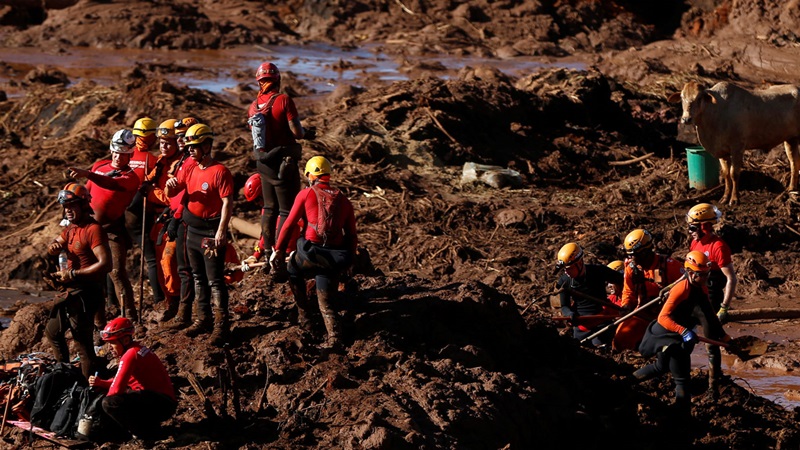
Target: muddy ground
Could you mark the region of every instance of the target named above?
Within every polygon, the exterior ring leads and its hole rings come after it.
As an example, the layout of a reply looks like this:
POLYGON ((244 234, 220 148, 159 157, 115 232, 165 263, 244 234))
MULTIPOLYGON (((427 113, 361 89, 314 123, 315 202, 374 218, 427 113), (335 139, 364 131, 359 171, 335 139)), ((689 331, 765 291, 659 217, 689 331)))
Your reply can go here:
MULTIPOLYGON (((61 52, 74 47, 183 49, 326 42, 345 47, 373 44, 400 59, 419 54, 508 58, 531 55, 556 64, 563 58, 584 61, 588 70, 550 69, 515 78, 488 67, 465 67, 454 74, 436 65, 404 65, 410 80, 386 84, 372 78, 321 96, 288 73, 282 86, 299 102, 304 125, 318 127, 318 139, 304 143, 304 157, 322 153, 335 164, 334 180, 355 204, 361 244, 370 256, 347 286, 339 306, 346 325, 347 349, 344 355, 326 355, 298 333, 290 291, 261 273, 247 274, 232 292, 231 367, 221 350, 157 327, 158 309, 147 314, 138 336, 164 358, 180 394, 179 410, 159 448, 362 448, 366 449, 425 448, 686 448, 721 449, 800 448, 796 411, 788 411, 727 380, 720 402, 705 398, 705 370, 693 371, 694 413, 688 427, 674 422, 670 377, 632 386, 629 373, 647 362, 634 352, 604 353, 579 347, 554 324, 547 294, 554 289, 553 265, 558 248, 572 240, 584 246, 592 263, 622 259, 621 242, 630 230, 643 226, 654 234, 659 251, 681 257, 689 247, 683 217, 692 205, 721 198, 720 188, 700 192, 689 188, 684 147, 694 142, 691 131, 678 126, 679 108, 665 100, 691 78, 709 84, 725 80, 748 86, 798 81, 797 31, 800 18, 796 2, 693 0, 652 2, 616 1, 287 1, 275 6, 243 1, 201 2, 19 1, 0 7, 0 37, 5 47, 30 46, 61 52), (517 170, 521 183, 497 188, 483 182, 462 184, 462 167, 469 161, 517 170), (209 397, 214 412, 205 409, 188 380, 192 373, 209 397), (235 373, 235 389, 222 389, 230 367, 235 373)), ((254 170, 244 120, 246 106, 254 94, 250 68, 241 69, 237 99, 170 83, 167 74, 204 68, 184 60, 171 65, 135 64, 113 86, 72 82, 61 68, 0 63, 4 92, 22 94, 0 103, 0 232, 1 284, 29 290, 46 289, 39 275, 45 243, 59 232, 55 194, 63 185, 66 164, 89 165, 106 154, 108 136, 146 114, 161 120, 195 115, 216 131, 215 155, 233 171, 239 189, 254 170)), ((797 306, 800 205, 783 191, 789 180, 787 156, 778 148, 746 155, 739 206, 725 207, 720 231, 731 246, 739 280, 735 309, 797 306)), ((0 337, 0 352, 6 356, 46 348, 41 339, 46 305, 24 307, 0 337)), ((800 353, 790 338, 765 356, 746 364, 796 370, 800 353)), ((236 215, 256 223, 259 210, 237 197, 236 215)), ((766 333, 791 331, 785 322, 759 324, 766 333)), ((235 242, 244 256, 255 240, 237 233, 235 242)), ((14 431, 7 441, 21 446, 24 433, 14 431)), ((111 443, 103 448, 135 448, 132 444, 111 443)), ((742 324, 727 325, 734 335, 742 324)), ((138 274, 135 255, 129 269, 138 274)))

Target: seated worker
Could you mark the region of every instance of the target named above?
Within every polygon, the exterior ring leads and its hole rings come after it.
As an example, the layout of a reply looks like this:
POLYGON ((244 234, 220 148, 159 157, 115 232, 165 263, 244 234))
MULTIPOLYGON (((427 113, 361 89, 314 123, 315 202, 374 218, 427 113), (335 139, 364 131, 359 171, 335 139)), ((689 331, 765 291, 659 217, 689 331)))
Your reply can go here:
POLYGON ((119 359, 118 370, 113 380, 106 380, 93 376, 89 377, 89 385, 103 389, 108 389, 108 393, 102 402, 103 410, 136 439, 151 440, 157 438, 160 430, 160 424, 174 414, 177 404, 172 383, 165 367, 156 354, 133 339, 134 325, 128 318, 119 317, 110 321, 101 333, 102 340, 110 344, 113 356, 119 359))
MULTIPOLYGON (((573 328, 573 338, 580 340, 592 333, 593 329, 612 322, 608 319, 596 319, 579 321, 581 316, 594 315, 614 315, 617 311, 603 305, 604 296, 606 283, 622 284, 622 274, 603 265, 591 264, 585 264, 583 259, 584 255, 583 249, 575 243, 568 243, 561 248, 557 256, 558 261, 557 268, 562 272, 556 286, 561 289, 560 300, 562 315, 570 318, 573 328)), ((590 342, 596 347, 603 347, 609 344, 613 336, 613 329, 608 332, 596 337, 590 342)))

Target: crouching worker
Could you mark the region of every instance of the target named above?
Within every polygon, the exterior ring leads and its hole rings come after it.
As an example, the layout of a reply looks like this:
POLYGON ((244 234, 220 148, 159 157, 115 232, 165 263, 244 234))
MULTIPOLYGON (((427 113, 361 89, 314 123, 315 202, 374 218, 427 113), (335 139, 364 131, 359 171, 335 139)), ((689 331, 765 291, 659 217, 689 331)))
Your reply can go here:
POLYGON ((311 306, 306 291, 306 279, 315 277, 318 304, 327 332, 326 348, 338 352, 341 348, 341 332, 338 314, 331 306, 337 292, 339 278, 353 262, 357 247, 357 237, 353 206, 346 196, 330 184, 331 165, 327 158, 316 156, 307 161, 305 173, 310 187, 303 190, 298 194, 289 215, 282 228, 270 261, 273 271, 273 279, 280 280, 280 273, 288 271, 290 285, 298 310, 298 323, 306 331, 312 331, 309 315, 311 306), (305 224, 305 230, 297 240, 296 251, 290 254, 287 269, 285 253, 300 218, 305 224))
POLYGON ((119 359, 118 371, 112 380, 106 380, 93 376, 89 377, 89 385, 102 389, 108 389, 108 393, 102 402, 103 411, 131 434, 134 439, 153 440, 158 438, 161 424, 172 416, 175 412, 177 404, 172 383, 165 367, 156 354, 133 339, 134 325, 128 318, 121 317, 110 321, 101 333, 102 339, 110 345, 113 356, 119 359))

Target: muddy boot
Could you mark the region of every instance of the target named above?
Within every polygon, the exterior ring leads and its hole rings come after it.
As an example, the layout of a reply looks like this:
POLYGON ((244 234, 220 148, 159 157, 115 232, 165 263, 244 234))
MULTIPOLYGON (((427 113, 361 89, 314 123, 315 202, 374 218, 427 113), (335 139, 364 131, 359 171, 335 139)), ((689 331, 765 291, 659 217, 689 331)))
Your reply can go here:
POLYGON ((691 420, 691 395, 688 389, 688 379, 682 378, 674 378, 675 386, 675 394, 676 396, 674 405, 676 414, 675 419, 676 417, 678 423, 685 423, 691 420))
POLYGON ((178 297, 168 296, 166 299, 167 305, 167 309, 159 320, 160 323, 165 323, 176 317, 179 307, 179 301, 178 297))
POLYGON ((214 318, 213 331, 210 338, 211 344, 218 347, 222 347, 229 339, 230 322, 229 317, 228 304, 225 293, 220 290, 224 288, 212 288, 211 298, 214 311, 214 318))
POLYGON ((339 352, 342 348, 341 335, 341 331, 338 314, 330 307, 330 301, 332 296, 330 292, 321 290, 317 290, 318 302, 327 333, 327 338, 324 347, 331 350, 333 352, 339 352))
POLYGON ((209 287, 200 282, 195 281, 195 293, 197 304, 197 317, 192 324, 186 331, 186 335, 189 337, 195 337, 201 334, 205 334, 211 331, 213 323, 212 323, 210 299, 209 294, 209 287))
POLYGON ((175 316, 165 327, 166 329, 175 330, 180 330, 189 327, 192 323, 191 319, 192 315, 192 304, 188 302, 181 302, 178 308, 177 314, 175 316))
POLYGON ((706 393, 706 398, 716 402, 720 397, 720 381, 722 376, 721 359, 721 355, 719 347, 709 348, 709 364, 708 379, 709 385, 708 390, 706 393))
POLYGON ((313 323, 311 319, 311 315, 309 309, 309 303, 304 280, 298 280, 292 279, 289 284, 294 297, 298 312, 298 324, 302 331, 308 333, 313 333, 313 323))
POLYGON ((661 374, 661 372, 658 368, 655 363, 651 363, 637 370, 632 374, 637 383, 640 383, 653 378, 661 374))

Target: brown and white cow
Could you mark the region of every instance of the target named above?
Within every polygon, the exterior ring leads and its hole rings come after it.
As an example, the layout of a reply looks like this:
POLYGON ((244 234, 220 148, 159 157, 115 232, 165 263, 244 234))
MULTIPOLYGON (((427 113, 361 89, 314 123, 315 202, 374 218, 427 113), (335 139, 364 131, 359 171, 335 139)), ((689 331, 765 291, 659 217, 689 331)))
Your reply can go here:
POLYGON ((680 123, 694 124, 700 144, 714 157, 719 158, 725 187, 721 203, 728 202, 732 205, 738 203, 738 183, 743 164, 743 154, 746 149, 757 149, 768 151, 783 142, 789 162, 791 173, 789 191, 797 190, 800 164, 800 90, 795 85, 778 85, 761 90, 751 91, 727 82, 721 82, 708 89, 703 89, 694 81, 685 84, 681 92, 672 94, 667 101, 675 103, 682 102, 683 112, 680 123))

